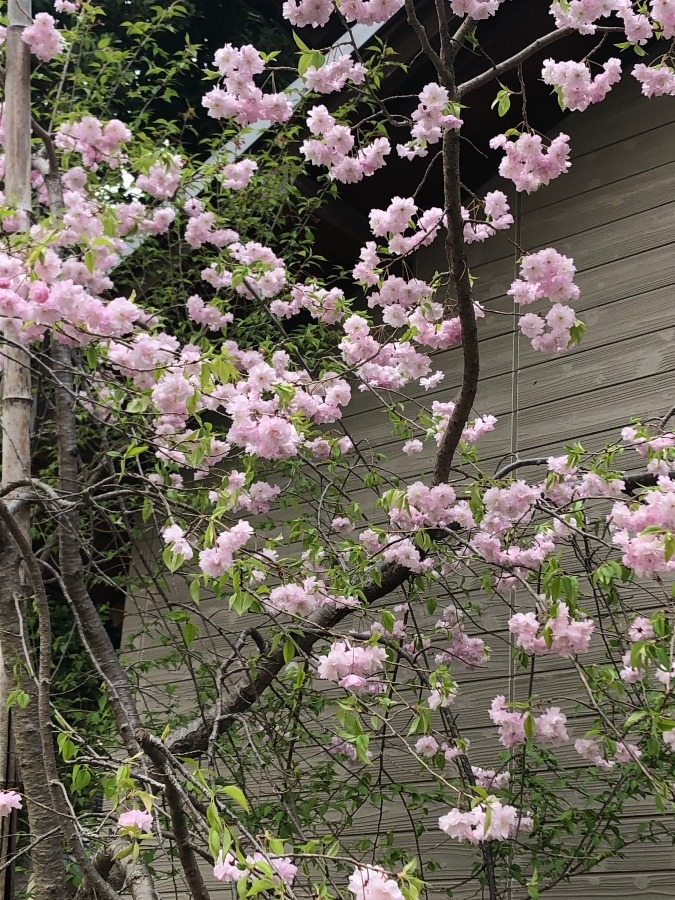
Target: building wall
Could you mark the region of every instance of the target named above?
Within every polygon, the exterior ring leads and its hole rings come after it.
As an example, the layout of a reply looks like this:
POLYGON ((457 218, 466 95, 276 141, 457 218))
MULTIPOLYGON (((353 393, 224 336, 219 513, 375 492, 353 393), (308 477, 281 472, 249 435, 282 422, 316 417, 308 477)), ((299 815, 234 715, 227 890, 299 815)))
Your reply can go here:
MULTIPOLYGON (((505 292, 513 276, 516 255, 508 237, 500 235, 475 251, 476 298, 494 313, 481 323, 481 381, 475 409, 499 416, 499 428, 480 442, 481 459, 490 470, 515 456, 537 456, 562 452, 563 445, 580 440, 588 450, 598 448, 614 438, 632 416, 660 416, 675 402, 675 103, 669 98, 645 101, 633 82, 619 86, 604 103, 587 113, 566 118, 562 127, 570 136, 574 162, 569 173, 535 195, 523 197, 518 216, 522 247, 529 251, 550 245, 575 259, 581 296, 577 309, 589 328, 581 346, 559 358, 537 353, 514 333, 513 308, 505 292)), ((675 896, 675 852, 666 845, 637 844, 627 849, 624 858, 611 860, 547 894, 554 900, 577 898, 632 900, 637 896, 649 900, 675 896)), ((503 612, 487 613, 485 620, 492 631, 493 662, 482 676, 464 675, 456 709, 463 732, 473 743, 472 762, 482 765, 494 760, 499 746, 486 714, 491 698, 504 691, 509 674, 509 651, 503 612)), ((357 394, 345 422, 351 435, 391 454, 390 467, 402 478, 422 479, 433 470, 433 448, 414 458, 400 453, 386 419, 369 394, 357 394)), ((429 831, 419 839, 423 852, 430 851, 442 864, 442 870, 431 877, 433 900, 455 887, 458 900, 479 896, 475 883, 461 886, 476 855, 446 838, 434 825, 440 810, 429 809, 429 831)), ((137 647, 143 660, 160 652, 164 615, 173 595, 187 597, 180 578, 167 585, 166 599, 150 596, 141 602, 142 616, 127 617, 126 636, 137 630, 145 635, 137 647)), ((158 678, 155 672, 143 684, 149 712, 176 700, 185 708, 197 709, 197 697, 188 674, 179 666, 158 678)), ((226 648, 226 632, 236 635, 246 624, 206 597, 199 611, 204 633, 198 651, 220 657, 226 648)), ((447 373, 444 383, 424 396, 425 401, 453 398, 461 380, 460 350, 439 354, 436 365, 447 373)), ((574 689, 570 673, 553 664, 543 668, 535 689, 540 695, 574 689)), ((414 844, 410 821, 403 806, 387 823, 404 843, 414 844)), ((442 265, 440 251, 433 246, 418 259, 421 278, 442 265)), ((634 805, 624 827, 630 832, 654 816, 654 809, 634 805)), ((355 836, 372 834, 378 812, 365 810, 354 828, 355 836)), ((511 678, 512 697, 520 696, 522 679, 511 678)), ((214 900, 231 896, 228 887, 213 892, 214 900)), ((354 497, 368 506, 367 496, 355 488, 354 497)), ((398 770, 405 778, 410 763, 402 760, 398 770)), ((172 887, 165 896, 177 896, 172 887)))
MULTIPOLYGON (((504 313, 481 324, 481 378, 476 409, 498 415, 500 423, 494 434, 479 443, 488 469, 510 459, 560 454, 564 445, 578 441, 591 451, 617 439, 620 429, 634 417, 662 417, 675 402, 675 104, 670 97, 647 102, 632 79, 617 87, 605 102, 585 113, 569 115, 551 135, 564 131, 570 135, 573 163, 569 173, 532 195, 522 197, 517 223, 521 247, 528 252, 550 246, 574 259, 581 296, 576 309, 589 328, 579 348, 557 357, 534 351, 528 341, 514 333, 513 307, 505 292, 514 275, 516 251, 502 234, 477 250, 472 273, 476 278, 475 297, 489 309, 504 313)), ((669 845, 636 844, 626 850, 624 858, 611 860, 546 894, 551 897, 629 900, 637 896, 646 900, 675 896, 675 853, 669 845)), ((485 709, 495 694, 504 692, 507 661, 503 653, 500 673, 497 653, 487 675, 468 692, 471 708, 485 709)), ((560 661, 553 671, 541 671, 534 688, 539 696, 563 696, 574 691, 575 676, 560 661)), ((653 805, 635 805, 623 826, 628 833, 656 817, 653 805)), ((420 259, 419 272, 423 277, 442 264, 434 246, 420 259)), ((451 351, 444 366, 453 385, 459 382, 459 351, 451 351)), ((523 676, 512 679, 512 697, 525 698, 523 676)), ((493 743, 495 738, 476 726, 476 737, 493 743)), ((471 888, 460 888, 456 898, 472 897, 471 888)), ((499 178, 485 188, 505 187, 499 178)))

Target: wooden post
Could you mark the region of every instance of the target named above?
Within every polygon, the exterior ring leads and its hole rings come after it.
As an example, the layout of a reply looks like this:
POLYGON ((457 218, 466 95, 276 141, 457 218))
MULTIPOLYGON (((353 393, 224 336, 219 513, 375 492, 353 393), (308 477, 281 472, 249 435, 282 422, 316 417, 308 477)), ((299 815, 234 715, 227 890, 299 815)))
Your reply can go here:
MULTIPOLYGON (((31 133, 30 50, 22 40, 23 29, 31 23, 31 0, 9 0, 8 11, 4 113, 6 166, 5 171, 5 201, 27 216, 31 208, 31 133)), ((11 327, 4 332, 0 353, 2 364, 2 411, 1 418, 2 452, 1 486, 6 487, 30 475, 30 427, 32 403, 30 356, 24 349, 11 345, 11 327)), ((17 788, 18 766, 13 749, 11 711, 7 711, 7 695, 10 689, 0 654, 0 787, 17 788)), ((17 814, 0 819, 0 862, 7 860, 13 852, 17 821, 17 814)), ((11 866, 0 872, 0 900, 10 900, 14 895, 14 870, 11 866)), ((22 529, 28 535, 30 524, 28 508, 17 512, 22 529)), ((21 573, 18 569, 1 575, 19 588, 21 581, 21 573)))

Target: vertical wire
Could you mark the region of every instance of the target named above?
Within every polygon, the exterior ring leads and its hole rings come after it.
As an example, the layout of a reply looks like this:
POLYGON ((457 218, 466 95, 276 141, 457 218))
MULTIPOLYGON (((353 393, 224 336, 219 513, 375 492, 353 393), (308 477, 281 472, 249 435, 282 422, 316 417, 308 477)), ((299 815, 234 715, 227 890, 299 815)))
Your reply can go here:
MULTIPOLYGON (((511 383, 511 425, 510 448, 511 459, 516 460, 518 453, 519 399, 520 333, 518 325, 518 309, 514 300, 512 311, 512 360, 511 383)), ((516 193, 514 240, 514 281, 518 274, 518 262, 521 244, 522 228, 522 196, 520 192, 516 193)), ((509 632, 508 638, 509 652, 508 697, 509 703, 515 702, 515 636, 509 632)), ((507 900, 513 900, 513 889, 512 878, 509 877, 507 885, 507 900)), ((516 591, 512 589, 509 596, 513 608, 516 602, 516 591)), ((509 763, 509 773, 513 774, 513 759, 509 763)))

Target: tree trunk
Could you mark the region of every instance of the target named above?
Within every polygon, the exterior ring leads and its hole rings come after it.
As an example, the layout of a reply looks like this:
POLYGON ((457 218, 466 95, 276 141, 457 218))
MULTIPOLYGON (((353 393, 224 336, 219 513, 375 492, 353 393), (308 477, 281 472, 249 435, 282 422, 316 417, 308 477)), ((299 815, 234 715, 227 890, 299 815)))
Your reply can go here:
MULTIPOLYGON (((20 553, 4 529, 0 541, 0 623, 0 759, 0 774, 14 776, 17 767, 11 756, 10 735, 14 740, 33 839, 39 838, 60 825, 52 808, 42 753, 42 738, 38 721, 35 684, 26 671, 21 618, 25 591, 20 553), (25 711, 15 707, 7 714, 7 693, 17 687, 17 671, 21 671, 22 687, 31 699, 25 711)), ((31 0, 8 0, 8 18, 4 116, 5 126, 5 194, 7 203, 27 218, 31 208, 31 137, 30 50, 22 40, 23 29, 31 23, 31 0)), ((31 475, 30 428, 32 400, 30 355, 17 344, 10 324, 5 330, 1 353, 3 366, 2 403, 2 487, 6 489, 31 475)), ((31 853, 35 900, 61 900, 66 895, 62 840, 58 832, 36 844, 31 853)), ((16 831, 16 816, 1 819, 0 851, 9 858, 12 851, 12 833, 16 831)), ((0 873, 0 897, 11 898, 13 873, 11 866, 0 873)), ((28 505, 16 508, 15 515, 25 536, 31 534, 28 505)))

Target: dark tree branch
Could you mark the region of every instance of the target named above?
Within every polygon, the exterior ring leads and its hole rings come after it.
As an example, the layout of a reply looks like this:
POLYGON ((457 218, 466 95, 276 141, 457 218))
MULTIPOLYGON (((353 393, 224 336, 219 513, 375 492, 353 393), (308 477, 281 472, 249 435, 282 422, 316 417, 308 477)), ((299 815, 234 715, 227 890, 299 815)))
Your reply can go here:
POLYGON ((179 857, 193 900, 210 900, 210 896, 203 879, 191 842, 191 836, 186 817, 181 793, 175 784, 167 767, 167 760, 160 746, 157 745, 146 731, 139 729, 136 734, 136 738, 146 754, 161 773, 163 777, 165 786, 165 795, 168 806, 179 857))
POLYGON ((461 99, 471 92, 487 84, 494 79, 515 68, 546 47, 573 34, 575 29, 569 28, 564 28, 549 33, 536 40, 521 51, 508 59, 495 65, 489 70, 458 86, 457 91, 458 98, 461 99))

